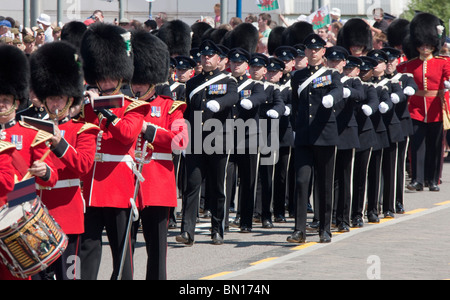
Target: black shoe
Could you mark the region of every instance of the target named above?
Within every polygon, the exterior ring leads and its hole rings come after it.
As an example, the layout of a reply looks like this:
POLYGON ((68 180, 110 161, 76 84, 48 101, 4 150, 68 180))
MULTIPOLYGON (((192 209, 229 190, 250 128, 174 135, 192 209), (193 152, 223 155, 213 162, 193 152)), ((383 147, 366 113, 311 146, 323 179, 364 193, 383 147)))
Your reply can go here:
POLYGON ((440 191, 440 190, 439 186, 435 183, 430 183, 429 186, 429 191, 440 191))
POLYGON ((188 246, 192 246, 194 244, 194 240, 190 237, 189 233, 185 232, 182 232, 180 235, 176 236, 176 240, 177 242, 182 243, 188 246))
POLYGON ((386 211, 385 213, 384 211, 384 218, 390 219, 394 218, 394 214, 390 211, 386 211))
POLYGON ((307 209, 307 213, 314 213, 314 211, 310 203, 308 203, 307 209))
POLYGON ((378 223, 380 222, 378 216, 376 214, 372 213, 367 215, 368 221, 370 223, 378 223))
POLYGON ((240 226, 240 217, 236 217, 230 224, 231 227, 239 228, 240 226))
POLYGON ((242 226, 240 229, 240 232, 243 233, 249 233, 253 230, 249 227, 247 226, 242 226))
POLYGON ((319 221, 315 220, 314 220, 309 224, 307 224, 306 229, 306 231, 311 232, 317 232, 319 229, 319 223, 320 225, 319 221))
POLYGON ((274 222, 281 223, 286 223, 286 218, 284 216, 280 215, 275 217, 274 218, 274 222))
POLYGON ((352 221, 352 227, 356 228, 360 228, 364 226, 364 222, 362 218, 358 216, 358 217, 353 218, 352 221))
POLYGON ((349 226, 345 223, 340 223, 337 227, 339 232, 349 232, 350 230, 349 226))
POLYGON ((398 202, 396 204, 396 213, 399 214, 404 214, 405 212, 404 208, 402 203, 398 202))
POLYGON ((287 237, 287 242, 294 243, 305 243, 306 239, 305 234, 303 232, 299 231, 293 231, 295 232, 291 235, 287 237))
POLYGON ((319 234, 320 239, 320 243, 327 243, 331 242, 331 235, 327 232, 323 232, 319 234))
POLYGON ((169 222, 168 228, 171 229, 176 229, 177 227, 177 225, 175 221, 172 220, 170 221, 169 222))
POLYGON ((262 222, 262 228, 270 229, 273 228, 273 222, 272 224, 271 220, 267 219, 264 219, 262 222))
POLYGON ((222 245, 224 243, 223 239, 220 235, 219 233, 214 233, 212 236, 212 244, 217 245, 222 245))
POLYGON ((415 191, 413 190, 418 191, 423 191, 423 184, 420 183, 416 181, 413 181, 407 185, 407 189, 410 190, 415 191))

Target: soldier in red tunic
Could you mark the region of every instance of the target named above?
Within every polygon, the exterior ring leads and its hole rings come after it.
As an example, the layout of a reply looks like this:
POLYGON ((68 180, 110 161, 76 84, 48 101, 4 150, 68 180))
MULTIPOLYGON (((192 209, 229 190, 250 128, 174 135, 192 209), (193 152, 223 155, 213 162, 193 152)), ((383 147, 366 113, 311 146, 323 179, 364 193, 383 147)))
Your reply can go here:
POLYGON ((185 101, 175 101, 166 96, 156 96, 154 92, 155 85, 166 80, 169 67, 169 53, 166 45, 156 37, 144 31, 135 31, 132 37, 132 46, 134 54, 135 71, 131 84, 131 91, 134 97, 140 100, 148 102, 151 106, 151 110, 145 117, 138 143, 136 158, 139 162, 139 154, 146 153, 142 174, 145 179, 140 185, 139 207, 143 233, 146 243, 148 258, 146 280, 167 280, 166 269, 166 263, 168 224, 170 209, 177 206, 177 193, 175 173, 172 157, 173 150, 182 150, 186 148, 188 141, 187 126, 183 117, 186 106, 185 101))
POLYGON ((75 48, 66 42, 57 42, 44 45, 32 55, 30 60, 31 72, 31 86, 36 95, 44 105, 51 119, 57 123, 55 136, 51 140, 52 144, 53 160, 58 173, 59 181, 51 190, 41 186, 39 195, 41 199, 69 239, 68 246, 62 256, 53 265, 32 279, 47 279, 54 274, 58 280, 79 279, 79 269, 75 268, 75 274, 68 272, 77 262, 68 259, 79 255, 80 238, 84 230, 84 202, 81 191, 80 178, 88 173, 93 166, 96 149, 96 139, 100 130, 98 126, 81 121, 71 120, 69 114, 70 108, 80 104, 83 97, 84 89, 81 65, 75 48))
MULTIPOLYGON (((16 122, 16 111, 20 104, 28 99, 29 69, 28 59, 18 48, 4 45, 0 47, 0 140, 14 144, 16 151, 13 157, 12 163, 14 167, 15 176, 19 181, 28 173, 32 176, 36 176, 36 183, 42 186, 53 187, 59 178, 55 171, 52 160, 48 156, 44 161, 40 161, 48 151, 47 143, 53 136, 37 130, 21 122, 16 122)), ((0 261, 0 280, 5 279, 15 279, 2 263, 0 261)), ((0 198, 0 206, 6 205, 6 199, 0 198)))
POLYGON ((14 170, 12 164, 12 157, 11 155, 15 148, 14 144, 8 143, 9 142, 0 141, 0 206, 3 206, 6 202, 6 195, 14 189, 14 170))
POLYGON ((411 137, 411 161, 412 181, 406 187, 410 190, 422 191, 425 183, 428 183, 429 191, 439 191, 440 166, 443 140, 442 105, 444 98, 444 81, 450 77, 450 63, 443 57, 437 56, 445 39, 445 29, 441 20, 429 13, 418 13, 410 23, 410 41, 405 45, 410 45, 410 49, 404 52, 415 58, 401 64, 397 68, 400 73, 408 73, 412 74, 419 90, 409 98, 409 110, 413 123, 413 133, 411 137))
MULTIPOLYGON (((113 257, 113 269, 112 280, 120 277, 125 280, 133 278, 132 247, 128 247, 123 265, 123 273, 119 274, 130 212, 134 196, 136 167, 135 162, 135 149, 138 136, 141 132, 144 116, 148 114, 150 106, 147 102, 132 99, 125 97, 123 106, 118 108, 104 109, 94 111, 92 103, 99 94, 103 96, 121 94, 122 85, 130 81, 134 70, 129 37, 130 33, 119 27, 108 24, 99 23, 92 26, 86 31, 81 46, 81 53, 83 60, 83 68, 86 82, 95 89, 88 92, 90 100, 82 106, 81 117, 88 122, 98 125, 101 129, 97 142, 97 151, 94 165, 90 172, 82 178, 83 184, 83 192, 87 205, 85 217, 85 232, 82 237, 81 258, 81 279, 96 279, 99 271, 102 247, 102 232, 105 227, 113 257)), ((131 238, 126 241, 131 246, 131 238)))

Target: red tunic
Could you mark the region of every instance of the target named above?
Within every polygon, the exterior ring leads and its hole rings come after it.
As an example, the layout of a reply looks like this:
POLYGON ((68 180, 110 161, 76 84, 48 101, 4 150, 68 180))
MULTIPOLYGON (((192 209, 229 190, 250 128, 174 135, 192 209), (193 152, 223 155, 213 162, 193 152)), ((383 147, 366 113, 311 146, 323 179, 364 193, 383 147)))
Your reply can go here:
POLYGON ((59 181, 53 189, 49 190, 42 189, 40 192, 41 199, 48 209, 50 213, 66 234, 82 234, 84 231, 84 203, 79 182, 80 178, 89 172, 93 166, 96 149, 96 140, 100 129, 97 125, 69 120, 68 122, 59 125, 59 129, 65 133, 63 137, 65 142, 60 143, 59 147, 55 149, 52 155, 55 166, 58 172, 59 181))
MULTIPOLYGON (((419 58, 415 58, 399 65, 397 68, 400 73, 411 73, 419 89, 418 93, 421 91, 435 91, 444 90, 444 82, 450 75, 450 62, 442 57, 434 57, 426 61, 424 61, 419 58)), ((441 98, 438 96, 422 96, 417 94, 409 97, 409 111, 412 119, 427 123, 442 121, 442 107, 441 98)))
POLYGON ((102 131, 101 139, 97 144, 97 151, 94 165, 90 172, 82 178, 83 184, 83 194, 88 206, 97 207, 131 208, 130 199, 134 197, 135 183, 135 176, 132 169, 134 162, 136 142, 142 128, 144 116, 148 114, 150 107, 148 103, 141 101, 135 101, 126 97, 124 107, 111 109, 111 110, 118 118, 107 127, 104 117, 100 123, 98 117, 94 112, 90 104, 85 105, 83 109, 84 118, 88 122, 98 125, 102 131))
POLYGON ((183 150, 187 147, 188 141, 188 132, 186 123, 183 117, 186 106, 184 102, 172 100, 170 97, 163 96, 159 96, 150 102, 151 110, 146 116, 144 120, 150 125, 155 125, 157 129, 153 140, 148 142, 152 145, 153 149, 148 151, 146 158, 151 161, 143 166, 142 176, 146 179, 140 185, 140 195, 138 203, 139 208, 142 209, 148 206, 177 207, 177 193, 176 184, 172 154, 172 150, 183 150))
POLYGON ((13 190, 15 182, 14 177, 15 173, 12 164, 12 159, 11 155, 15 148, 14 145, 6 142, 0 141, 0 209, 7 201, 7 194, 13 190))

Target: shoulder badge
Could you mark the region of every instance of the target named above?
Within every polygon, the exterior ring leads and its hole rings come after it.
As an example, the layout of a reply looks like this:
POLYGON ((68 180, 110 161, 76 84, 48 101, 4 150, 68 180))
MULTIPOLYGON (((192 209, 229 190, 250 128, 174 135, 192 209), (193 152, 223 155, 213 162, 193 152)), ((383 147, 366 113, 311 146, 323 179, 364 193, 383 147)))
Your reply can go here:
POLYGON ((8 142, 2 141, 0 141, 0 153, 1 153, 8 150, 12 149, 16 149, 16 146, 13 144, 8 142))
POLYGON ((182 107, 183 109, 184 110, 187 105, 186 102, 182 101, 174 101, 170 110, 169 111, 169 115, 173 114, 178 108, 182 107))
POLYGON ((42 143, 46 142, 52 138, 53 136, 53 135, 47 132, 40 130, 39 130, 36 135, 31 145, 31 147, 34 147, 42 143))
POLYGON ((144 106, 150 106, 150 104, 144 101, 138 100, 132 100, 134 101, 130 104, 128 106, 125 112, 126 113, 137 108, 144 106))
POLYGON ((91 129, 95 129, 99 130, 101 129, 97 126, 91 123, 85 123, 80 129, 77 133, 78 134, 80 134, 86 131, 91 129))

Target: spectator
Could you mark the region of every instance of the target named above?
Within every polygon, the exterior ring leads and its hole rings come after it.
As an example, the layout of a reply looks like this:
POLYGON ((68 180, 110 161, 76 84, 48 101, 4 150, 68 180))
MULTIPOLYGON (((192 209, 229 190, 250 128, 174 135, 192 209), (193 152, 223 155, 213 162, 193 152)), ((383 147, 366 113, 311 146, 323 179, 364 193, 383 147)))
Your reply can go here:
POLYGON ((12 38, 7 36, 4 36, 0 38, 0 44, 13 45, 13 40, 12 38))
POLYGON ((271 31, 270 26, 271 19, 271 15, 267 13, 260 13, 258 19, 258 27, 259 31, 263 36, 264 37, 269 37, 271 31))
POLYGON ((382 8, 375 8, 373 11, 373 15, 375 22, 371 27, 371 30, 375 33, 382 33, 380 32, 386 33, 388 28, 389 24, 384 18, 384 12, 382 8))
POLYGON ((375 33, 373 37, 373 49, 381 49, 387 46, 387 37, 385 33, 381 32, 379 33, 375 33))
POLYGON ((220 3, 218 3, 214 5, 214 11, 215 15, 214 22, 214 28, 218 28, 221 24, 221 8, 220 3))
POLYGON ((42 13, 37 20, 39 27, 43 29, 45 37, 45 43, 52 42, 53 42, 54 38, 53 37, 53 31, 51 27, 51 19, 49 15, 42 13))
POLYGON ((258 42, 257 46, 256 53, 261 53, 267 55, 265 56, 269 56, 268 49, 268 38, 266 37, 261 37, 258 42))
POLYGON ((318 29, 317 30, 317 34, 325 41, 329 40, 328 39, 328 26, 324 26, 318 29))
POLYGON ((130 29, 133 30, 141 29, 143 25, 142 24, 140 21, 136 20, 132 20, 130 23, 130 29))
POLYGON ((236 17, 232 17, 229 22, 229 23, 233 29, 238 25, 242 23, 242 20, 240 18, 236 17))
POLYGON ((248 23, 252 23, 252 24, 256 23, 256 25, 258 20, 257 16, 256 16, 253 14, 248 14, 246 18, 245 17, 245 22, 248 23))
POLYGON ((59 41, 61 38, 61 29, 62 31, 61 27, 58 26, 54 28, 53 31, 53 37, 54 41, 59 41))
POLYGON ((344 25, 340 22, 333 22, 330 26, 330 28, 328 34, 328 41, 334 45, 336 45, 338 33, 342 27, 344 25))
POLYGON ((341 10, 338 8, 332 8, 330 12, 331 20, 332 18, 331 22, 333 23, 337 22, 342 24, 341 15, 341 10))
POLYGON ((24 51, 25 48, 24 47, 23 43, 20 38, 15 38, 13 41, 13 45, 19 48, 20 50, 24 51))
POLYGON ((103 23, 104 21, 104 16, 102 11, 100 10, 95 10, 92 16, 95 22, 99 22, 103 23))
POLYGON ((150 19, 144 22, 144 29, 149 32, 151 32, 157 29, 157 24, 155 20, 152 20, 150 19))
POLYGON ((157 24, 158 29, 161 28, 162 25, 167 22, 167 14, 164 12, 160 12, 155 18, 155 20, 157 24))
POLYGON ((131 28, 131 22, 126 18, 121 18, 119 22, 119 26, 125 29, 126 30, 130 30, 131 28))
POLYGON ((36 49, 35 45, 35 41, 36 41, 34 37, 30 35, 26 35, 23 39, 23 42, 25 47, 24 51, 27 56, 31 55, 35 50, 36 49))
POLYGON ((38 47, 42 46, 45 42, 45 35, 44 30, 39 28, 40 29, 37 29, 35 33, 36 33, 35 40, 35 46, 38 47))
POLYGON ((0 20, 0 37, 6 36, 10 36, 11 35, 10 31, 11 27, 11 25, 10 21, 6 20, 2 20, 1 22, 0 20))

